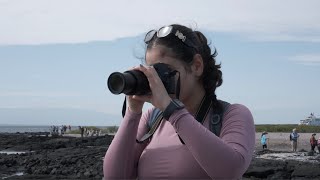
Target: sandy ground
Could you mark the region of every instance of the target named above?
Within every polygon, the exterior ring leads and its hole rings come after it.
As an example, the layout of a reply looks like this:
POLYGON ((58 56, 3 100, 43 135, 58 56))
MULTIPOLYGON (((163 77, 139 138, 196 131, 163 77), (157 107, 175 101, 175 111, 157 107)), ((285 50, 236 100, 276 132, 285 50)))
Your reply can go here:
MULTIPOLYGON (((291 133, 268 133, 267 136, 269 139, 268 145, 268 149, 272 150, 281 151, 291 151, 291 142, 289 139, 289 134, 291 133)), ((307 151, 311 150, 310 142, 310 138, 312 134, 313 133, 299 133, 300 135, 298 142, 297 151, 299 151, 303 149, 307 151)), ((256 142, 255 144, 256 150, 261 150, 262 148, 262 146, 260 142, 261 134, 262 133, 256 133, 256 138, 255 136, 256 142)), ((318 139, 320 134, 317 134, 316 137, 318 139)))

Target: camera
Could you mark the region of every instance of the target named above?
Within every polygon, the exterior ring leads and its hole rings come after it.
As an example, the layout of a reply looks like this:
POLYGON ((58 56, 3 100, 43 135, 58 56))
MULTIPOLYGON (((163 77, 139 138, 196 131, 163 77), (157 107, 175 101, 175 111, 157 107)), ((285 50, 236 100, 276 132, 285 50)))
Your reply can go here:
MULTIPOLYGON (((151 94, 151 91, 148 80, 144 73, 138 70, 130 70, 123 73, 118 72, 114 72, 109 76, 108 81, 108 87, 110 91, 114 94, 119 94, 123 93, 127 95, 144 95, 151 94)), ((174 94, 175 92, 176 85, 175 80, 175 75, 177 71, 170 69, 168 65, 163 63, 158 63, 153 65, 153 66, 158 74, 166 89, 169 95, 170 94, 174 94)))

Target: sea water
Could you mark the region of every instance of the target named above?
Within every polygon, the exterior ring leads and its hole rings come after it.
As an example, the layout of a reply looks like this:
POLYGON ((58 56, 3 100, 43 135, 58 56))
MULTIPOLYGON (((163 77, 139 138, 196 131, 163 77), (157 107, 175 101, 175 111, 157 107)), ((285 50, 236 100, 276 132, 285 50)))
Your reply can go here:
POLYGON ((0 125, 0 133, 14 133, 21 132, 19 133, 30 132, 50 132, 50 126, 14 126, 4 125, 0 125))
MULTIPOLYGON (((51 126, 41 126, 37 125, 33 126, 27 125, 23 126, 15 125, 0 125, 0 133, 17 133, 34 132, 50 132, 51 126)), ((78 130, 79 128, 79 126, 71 126, 71 130, 78 130)), ((105 129, 107 127, 105 126, 94 126, 101 129, 105 129)), ((67 130, 68 133, 68 128, 67 130)), ((68 127, 68 125, 66 126, 68 127)))

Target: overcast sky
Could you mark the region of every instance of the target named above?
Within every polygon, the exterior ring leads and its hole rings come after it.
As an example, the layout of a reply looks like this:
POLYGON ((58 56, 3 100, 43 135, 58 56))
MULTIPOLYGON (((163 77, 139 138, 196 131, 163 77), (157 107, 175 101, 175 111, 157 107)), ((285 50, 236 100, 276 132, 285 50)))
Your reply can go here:
MULTIPOLYGON (((0 124, 6 123, 18 109, 25 108, 39 109, 52 108, 74 109, 87 111, 98 112, 101 120, 101 112, 117 116, 122 105, 122 96, 115 96, 106 90, 105 83, 107 76, 114 71, 122 71, 139 63, 131 50, 142 44, 143 34, 151 29, 155 29, 167 24, 178 23, 203 31, 218 49, 218 60, 223 63, 224 83, 218 90, 218 97, 233 102, 243 103, 251 109, 257 123, 296 123, 311 112, 320 115, 320 15, 319 11, 320 1, 312 0, 307 1, 287 0, 264 0, 260 1, 248 0, 227 0, 221 1, 205 0, 201 1, 181 0, 172 1, 130 0, 105 1, 99 0, 27 0, 0 0, 0 107, 7 116, 0 116, 0 124)), ((73 124, 78 123, 74 119, 73 124)))
POLYGON ((118 0, 114 1, 104 0, 30 0, 26 1, 22 0, 0 0, 0 25, 1 29, 0 40, 0 44, 28 44, 84 42, 99 40, 111 40, 123 37, 134 36, 154 27, 173 22, 178 22, 215 31, 244 33, 254 39, 276 41, 295 41, 320 42, 320 17, 319 8, 320 2, 316 0, 300 1, 302 0, 262 0, 258 1, 250 0, 241 0, 237 1, 231 0, 218 1, 214 0, 190 1, 192 0, 177 0, 173 1, 169 0, 154 1, 148 0, 118 0))

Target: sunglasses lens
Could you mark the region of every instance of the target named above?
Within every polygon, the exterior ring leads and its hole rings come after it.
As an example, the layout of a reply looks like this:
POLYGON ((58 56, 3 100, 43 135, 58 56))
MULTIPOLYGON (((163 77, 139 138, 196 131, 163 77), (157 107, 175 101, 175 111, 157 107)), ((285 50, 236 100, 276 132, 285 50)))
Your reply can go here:
POLYGON ((144 42, 146 43, 150 42, 153 37, 156 33, 156 30, 152 30, 148 32, 145 37, 144 42))
POLYGON ((157 35, 159 37, 165 37, 170 34, 172 30, 172 26, 167 26, 160 28, 157 35))

